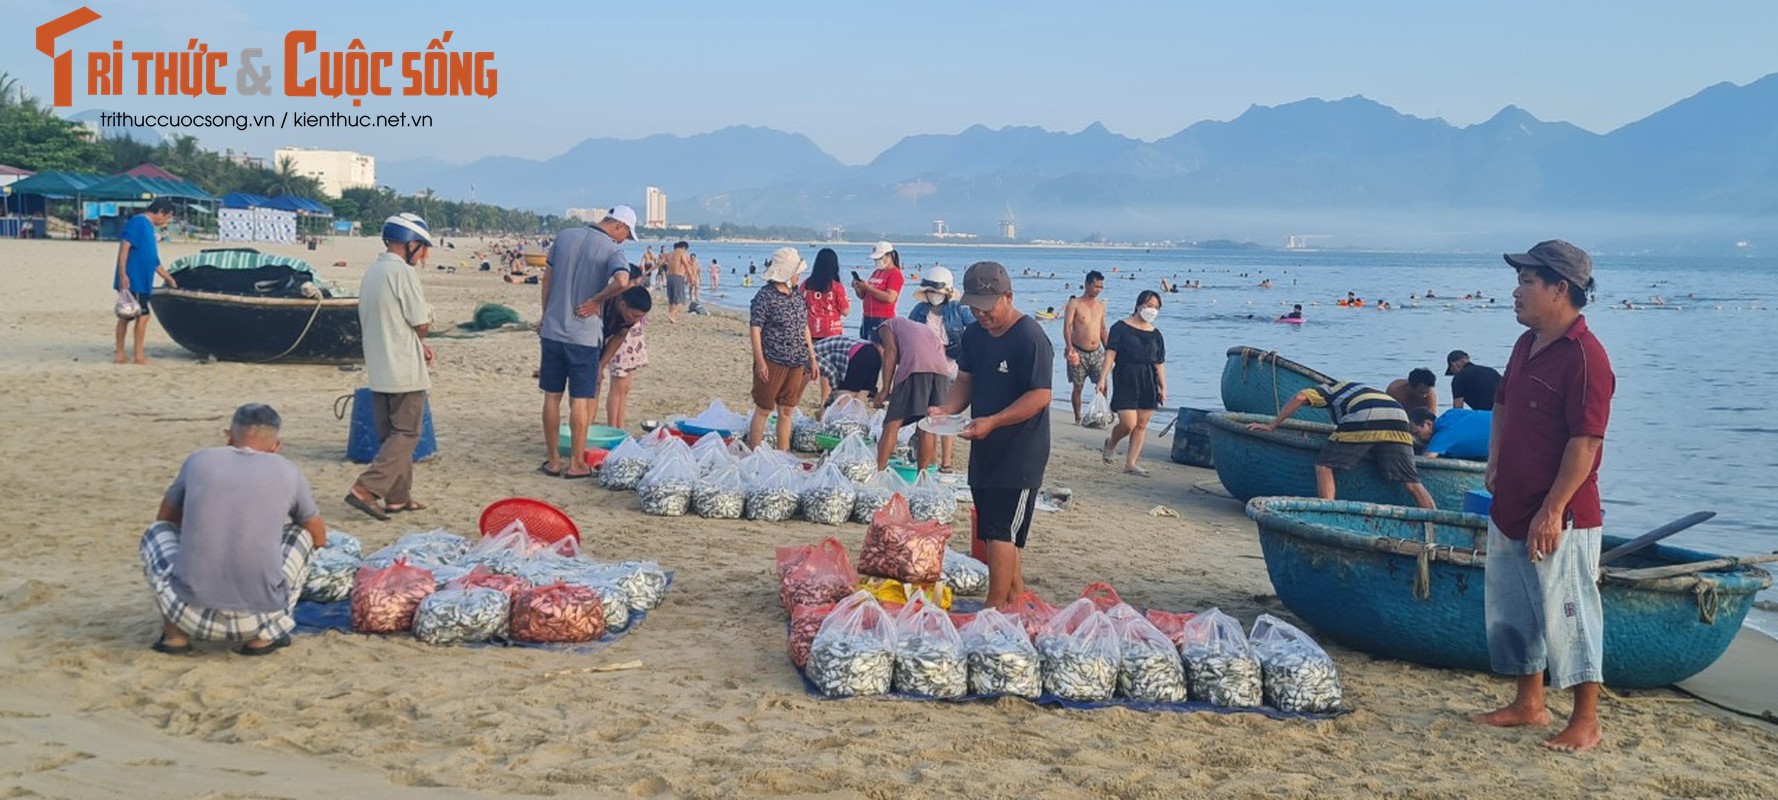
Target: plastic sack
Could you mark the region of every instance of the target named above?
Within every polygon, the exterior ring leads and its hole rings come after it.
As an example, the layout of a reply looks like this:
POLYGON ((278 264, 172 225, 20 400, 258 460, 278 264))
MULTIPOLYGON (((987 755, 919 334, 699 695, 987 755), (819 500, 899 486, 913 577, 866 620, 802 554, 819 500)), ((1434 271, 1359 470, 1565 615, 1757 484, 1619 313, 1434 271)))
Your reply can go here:
POLYGON ((380 568, 389 566, 398 560, 431 566, 456 563, 469 551, 470 544, 464 537, 458 536, 439 528, 426 532, 412 532, 403 535, 394 543, 364 558, 366 565, 380 568))
POLYGON ((822 412, 821 421, 827 434, 844 439, 849 436, 856 436, 862 439, 869 438, 873 430, 881 429, 871 427, 871 410, 868 402, 855 395, 849 394, 842 394, 822 412))
POLYGON ((121 320, 133 320, 142 315, 142 308, 132 292, 127 289, 118 289, 116 296, 116 301, 114 305, 114 315, 121 320))
POLYGON ((1034 698, 1042 693, 1042 675, 1039 655, 1019 621, 994 609, 984 609, 960 630, 967 661, 970 694, 988 696, 1009 695, 1034 698))
POLYGON ((435 584, 435 590, 443 590, 450 582, 466 576, 472 568, 468 566, 445 564, 447 565, 435 565, 428 567, 434 578, 435 584))
POLYGON ((940 606, 922 593, 917 593, 895 617, 896 644, 894 658, 893 687, 896 692, 922 697, 953 698, 964 696, 968 689, 968 669, 961 638, 940 606))
POLYGON ((742 517, 745 506, 746 492, 741 476, 739 465, 732 462, 701 477, 694 487, 692 498, 692 509, 698 516, 708 519, 738 519, 742 517))
POLYGON ((1261 668, 1238 621, 1214 607, 1196 616, 1183 626, 1181 653, 1187 672, 1191 699, 1210 702, 1221 707, 1252 707, 1260 705, 1263 701, 1261 668))
POLYGON ((818 453, 821 449, 818 436, 824 432, 824 428, 820 422, 803 414, 798 408, 793 416, 790 449, 798 452, 809 453, 818 453))
POLYGON ((301 591, 300 600, 319 603, 332 603, 349 599, 354 585, 355 575, 362 565, 361 559, 342 548, 327 547, 318 551, 313 555, 301 591))
POLYGON ((808 660, 810 647, 822 624, 830 613, 838 606, 835 602, 818 605, 792 607, 789 611, 788 654, 793 664, 799 669, 805 668, 808 660))
POLYGON ((999 610, 1016 618, 1024 628, 1029 639, 1035 640, 1041 628, 1055 616, 1057 610, 1032 591, 1027 590, 999 610))
POLYGON ((362 633, 392 634, 411 630, 420 601, 435 592, 436 585, 430 570, 408 565, 404 559, 397 558, 390 566, 379 568, 366 565, 357 572, 351 594, 350 616, 352 629, 362 633))
POLYGON ((859 581, 858 588, 869 593, 885 606, 907 604, 915 597, 924 595, 941 608, 947 610, 953 605, 954 593, 951 587, 942 582, 922 584, 904 583, 892 578, 869 578, 859 581))
POLYGON ((329 527, 323 549, 338 550, 355 557, 362 557, 362 543, 356 536, 329 527))
POLYGON ((450 589, 491 589, 500 591, 510 599, 522 590, 532 588, 532 584, 521 577, 493 572, 485 566, 479 565, 471 569, 469 573, 450 582, 445 588, 450 589))
POLYGON ((576 643, 597 640, 606 633, 606 622, 599 594, 584 586, 558 582, 522 591, 511 601, 510 635, 515 641, 539 643, 576 643))
POLYGON ((638 498, 642 512, 657 516, 683 516, 689 508, 696 483, 699 477, 699 470, 694 457, 688 453, 668 452, 657 452, 656 459, 637 487, 638 498))
POLYGON ((1334 662, 1324 649, 1298 628, 1270 614, 1262 614, 1255 623, 1248 642, 1261 665, 1264 701, 1278 710, 1289 713, 1326 713, 1340 710, 1342 695, 1334 662))
POLYGON ((1123 600, 1110 584, 1102 582, 1095 582, 1088 585, 1082 592, 1081 597, 1092 600, 1096 609, 1103 611, 1109 611, 1116 606, 1123 605, 1123 600))
POLYGON ((650 561, 627 561, 616 564, 602 565, 594 572, 594 579, 614 583, 623 589, 626 596, 628 608, 634 611, 643 612, 657 608, 664 600, 670 581, 666 572, 658 563, 650 561))
POLYGON ((851 516, 855 500, 855 485, 830 461, 818 468, 804 481, 799 494, 800 509, 804 519, 818 524, 839 525, 847 521, 851 516))
POLYGON ((800 502, 801 474, 782 466, 771 466, 765 468, 749 486, 744 507, 744 518, 751 520, 774 522, 782 522, 794 517, 800 502))
POLYGON ((859 557, 859 570, 864 573, 919 584, 936 582, 942 579, 944 556, 953 529, 936 523, 915 521, 909 511, 908 503, 896 495, 888 505, 874 516, 867 530, 859 557))
POLYGON ((712 432, 701 436, 691 447, 691 454, 698 467, 698 472, 701 477, 733 463, 734 457, 729 453, 728 445, 719 434, 712 432))
POLYGON ((1116 421, 1116 416, 1110 407, 1107 394, 1101 389, 1095 391, 1094 395, 1082 412, 1080 425, 1085 428, 1100 429, 1111 427, 1116 421))
POLYGON ((1191 612, 1177 613, 1150 608, 1145 613, 1145 617, 1159 630, 1169 638, 1177 649, 1183 644, 1185 624, 1197 615, 1191 612))
POLYGON ((932 472, 922 472, 916 480, 911 492, 906 496, 913 519, 930 521, 948 525, 955 518, 958 508, 954 490, 948 486, 940 483, 932 472))
POLYGON ((895 628, 893 620, 877 601, 861 591, 862 600, 843 604, 827 616, 811 644, 806 670, 807 677, 824 696, 843 697, 886 694, 891 688, 894 662, 895 628))
POLYGON ((1137 701, 1175 703, 1187 700, 1189 693, 1184 667, 1175 645, 1169 638, 1132 607, 1120 603, 1106 611, 1117 634, 1120 660, 1117 678, 1117 695, 1137 701))
POLYGON ((623 441, 610 451, 600 468, 600 484, 608 490, 634 490, 646 474, 654 459, 654 452, 638 440, 631 438, 623 441))
POLYGON ((868 524, 873 516, 888 504, 894 495, 899 494, 905 498, 911 491, 911 487, 894 469, 886 469, 876 473, 870 480, 856 488, 852 517, 853 522, 868 524))
POLYGON ((874 449, 866 443, 864 437, 854 434, 848 434, 842 440, 827 457, 827 463, 836 467, 846 478, 854 483, 862 483, 870 480, 877 472, 877 455, 874 449))
POLYGON ((414 632, 416 639, 431 645, 452 645, 473 642, 482 642, 507 634, 511 600, 504 592, 489 588, 470 588, 466 589, 446 589, 436 592, 422 600, 415 615, 414 632))
POLYGON ((1119 666, 1118 635, 1109 617, 1098 609, 1090 598, 1080 598, 1065 607, 1040 629, 1035 643, 1041 662, 1044 691, 1064 699, 1076 701, 1102 701, 1112 699, 1116 691, 1119 666))
POLYGON ((640 445, 651 452, 657 452, 659 448, 669 442, 681 441, 669 430, 668 426, 662 426, 635 439, 640 445))
POLYGON ((784 608, 790 610, 800 606, 829 604, 855 593, 859 578, 848 557, 843 544, 831 537, 816 544, 793 547, 781 547, 777 549, 777 566, 780 600, 784 608))
POLYGON ((945 584, 953 588, 957 594, 972 596, 985 595, 989 588, 989 571, 986 564, 966 554, 946 548, 942 568, 942 579, 945 584))
POLYGON ((695 416, 683 421, 698 427, 715 430, 729 431, 733 433, 743 432, 749 423, 746 415, 731 410, 719 399, 714 399, 707 408, 695 416))

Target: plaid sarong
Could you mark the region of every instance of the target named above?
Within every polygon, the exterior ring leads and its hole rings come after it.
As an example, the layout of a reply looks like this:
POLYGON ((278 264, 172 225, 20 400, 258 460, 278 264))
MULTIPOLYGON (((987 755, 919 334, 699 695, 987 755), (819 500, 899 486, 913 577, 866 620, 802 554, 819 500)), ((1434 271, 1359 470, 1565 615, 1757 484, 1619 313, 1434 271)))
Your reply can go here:
POLYGON ((308 532, 295 524, 284 528, 282 550, 284 554, 283 573, 289 591, 286 610, 263 612, 230 611, 204 608, 189 604, 178 596, 170 583, 179 548, 179 528, 163 520, 150 526, 142 538, 140 554, 150 590, 163 617, 196 640, 223 641, 271 640, 291 632, 296 625, 292 614, 299 600, 313 550, 313 542, 308 532))

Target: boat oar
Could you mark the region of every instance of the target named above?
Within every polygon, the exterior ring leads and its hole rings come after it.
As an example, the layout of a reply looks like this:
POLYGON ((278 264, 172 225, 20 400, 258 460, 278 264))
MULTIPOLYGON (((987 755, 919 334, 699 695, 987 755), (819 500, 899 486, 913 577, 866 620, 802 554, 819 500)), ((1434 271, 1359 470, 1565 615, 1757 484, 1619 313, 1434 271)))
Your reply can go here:
POLYGON ((1602 555, 1599 562, 1601 566, 1640 550, 1674 534, 1714 517, 1717 513, 1713 511, 1699 511, 1672 521, 1650 531, 1625 544, 1612 549, 1602 555))
POLYGON ((1728 557, 1688 563, 1636 569, 1608 570, 1612 577, 1631 580, 1644 580, 1674 577, 1701 572, 1731 569, 1744 565, 1778 562, 1778 552, 1767 555, 1760 555, 1737 557, 1728 557))

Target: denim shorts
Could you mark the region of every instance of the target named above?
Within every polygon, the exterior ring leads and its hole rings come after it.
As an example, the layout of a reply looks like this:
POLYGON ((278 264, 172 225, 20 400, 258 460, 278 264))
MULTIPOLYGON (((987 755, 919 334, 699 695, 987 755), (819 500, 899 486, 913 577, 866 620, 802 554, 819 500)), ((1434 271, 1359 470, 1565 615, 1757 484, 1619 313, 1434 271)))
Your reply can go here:
POLYGON ((541 360, 539 372, 539 388, 547 394, 562 394, 565 388, 572 399, 590 399, 598 397, 601 348, 546 339, 541 339, 541 360))
POLYGON ((1563 530, 1556 551, 1535 564, 1529 560, 1527 542, 1509 539, 1490 521, 1484 591, 1488 649, 1492 670, 1507 675, 1529 675, 1548 669, 1551 687, 1559 690, 1585 682, 1602 682, 1603 638, 1602 606, 1597 581, 1603 527, 1563 530))

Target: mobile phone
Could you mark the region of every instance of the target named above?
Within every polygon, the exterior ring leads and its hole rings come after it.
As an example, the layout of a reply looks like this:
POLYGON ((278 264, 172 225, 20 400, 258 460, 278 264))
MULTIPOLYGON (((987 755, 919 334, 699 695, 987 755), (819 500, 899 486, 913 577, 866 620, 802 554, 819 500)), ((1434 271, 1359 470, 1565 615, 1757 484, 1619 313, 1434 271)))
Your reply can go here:
POLYGON ((859 281, 863 280, 858 272, 855 270, 850 273, 855 281, 859 281))

